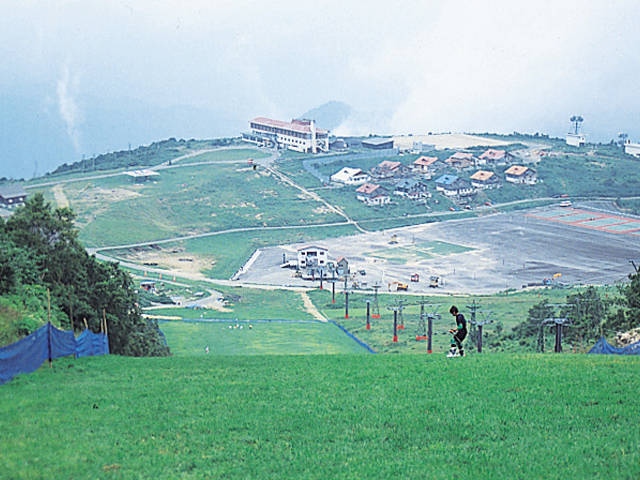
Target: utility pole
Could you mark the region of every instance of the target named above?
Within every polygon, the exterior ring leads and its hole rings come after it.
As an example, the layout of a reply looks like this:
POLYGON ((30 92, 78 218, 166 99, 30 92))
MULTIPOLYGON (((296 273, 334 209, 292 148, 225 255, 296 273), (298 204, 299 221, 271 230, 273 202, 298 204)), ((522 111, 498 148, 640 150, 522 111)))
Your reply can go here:
POLYGON ((478 330, 477 335, 477 349, 478 353, 482 353, 483 343, 483 325, 491 323, 494 321, 492 319, 488 319, 492 312, 488 312, 483 316, 485 317, 483 321, 476 321, 474 316, 474 320, 472 320, 472 324, 476 326, 478 330))
POLYGON ((345 317, 343 318, 348 319, 349 317, 349 291, 345 289, 345 293, 344 291, 345 297, 345 317))
POLYGON ((380 289, 380 285, 377 282, 373 287, 374 289, 374 293, 372 313, 372 318, 377 319, 381 318, 380 317, 378 298, 378 290, 380 289))
POLYGON ((368 299, 366 302, 366 330, 370 330, 371 329, 370 324, 370 302, 368 299))
POLYGON ((548 325, 555 325, 555 338, 554 353, 562 353, 562 343, 563 327, 570 325, 570 320, 567 318, 563 318, 553 317, 544 319, 542 323, 543 326, 548 325))

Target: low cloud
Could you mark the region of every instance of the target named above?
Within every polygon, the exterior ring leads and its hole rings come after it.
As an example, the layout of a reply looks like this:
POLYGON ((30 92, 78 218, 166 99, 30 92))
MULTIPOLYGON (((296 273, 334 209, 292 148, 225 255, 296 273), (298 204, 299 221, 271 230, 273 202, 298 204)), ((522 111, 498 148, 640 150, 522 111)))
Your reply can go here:
POLYGON ((70 73, 68 65, 63 68, 61 77, 58 79, 56 91, 59 114, 65 125, 67 134, 71 142, 76 153, 80 153, 80 125, 82 122, 82 115, 80 109, 74 96, 74 92, 77 88, 78 80, 77 76, 72 77, 70 73))

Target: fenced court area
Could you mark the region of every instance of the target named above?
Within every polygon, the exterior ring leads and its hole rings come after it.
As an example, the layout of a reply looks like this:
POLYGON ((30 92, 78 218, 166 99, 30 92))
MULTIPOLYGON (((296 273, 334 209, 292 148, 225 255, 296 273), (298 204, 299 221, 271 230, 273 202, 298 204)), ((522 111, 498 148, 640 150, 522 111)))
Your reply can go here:
POLYGON ((640 219, 636 219, 608 213, 598 212, 575 208, 559 208, 546 211, 530 213, 531 217, 544 219, 550 221, 585 228, 593 229, 616 234, 628 234, 640 237, 640 219))

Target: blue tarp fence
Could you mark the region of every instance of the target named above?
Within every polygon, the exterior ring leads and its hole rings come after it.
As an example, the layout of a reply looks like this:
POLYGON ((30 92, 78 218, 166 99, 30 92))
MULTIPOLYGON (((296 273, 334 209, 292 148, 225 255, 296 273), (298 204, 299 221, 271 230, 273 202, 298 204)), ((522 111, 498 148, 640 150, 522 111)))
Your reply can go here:
POLYGON ((588 352, 590 354, 605 354, 628 355, 640 355, 640 341, 623 347, 615 347, 609 344, 603 336, 588 352))
POLYGON ((86 329, 77 339, 71 331, 64 331, 56 328, 49 322, 28 336, 10 345, 0 348, 0 384, 4 384, 19 374, 32 372, 38 369, 45 361, 72 355, 79 357, 109 354, 108 339, 106 334, 97 334, 86 329))

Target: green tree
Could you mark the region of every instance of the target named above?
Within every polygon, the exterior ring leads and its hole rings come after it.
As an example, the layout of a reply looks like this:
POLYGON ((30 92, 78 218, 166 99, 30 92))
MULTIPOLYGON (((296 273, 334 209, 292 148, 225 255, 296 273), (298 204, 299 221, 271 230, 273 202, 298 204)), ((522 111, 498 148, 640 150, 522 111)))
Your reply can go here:
POLYGON ((583 291, 568 296, 566 302, 568 304, 561 309, 561 316, 570 319, 570 327, 564 330, 564 338, 575 345, 580 345, 583 349, 587 346, 591 345, 602 336, 602 330, 605 322, 607 310, 607 306, 601 297, 597 289, 593 286, 589 286, 583 291))
POLYGON ((517 325, 513 328, 512 337, 514 340, 518 341, 520 345, 542 353, 545 349, 544 338, 543 321, 547 318, 554 317, 554 309, 545 298, 539 303, 534 305, 529 309, 527 320, 517 325))
POLYGON ((614 311, 608 315, 605 325, 607 331, 626 331, 640 326, 640 269, 629 275, 630 282, 619 288, 621 295, 614 311))
POLYGON ((47 291, 54 309, 65 314, 61 327, 78 327, 86 322, 93 331, 100 331, 103 317, 107 320, 111 353, 136 356, 169 355, 169 350, 156 323, 144 320, 137 304, 137 297, 131 277, 115 263, 101 263, 94 256, 89 256, 78 240, 78 232, 73 224, 75 213, 67 208, 53 208, 41 194, 35 194, 2 225, 0 240, 7 248, 7 253, 0 255, 0 272, 7 272, 7 280, 0 283, 0 294, 18 290, 29 282, 37 283, 47 291), (28 266, 24 273, 19 269, 28 266))

